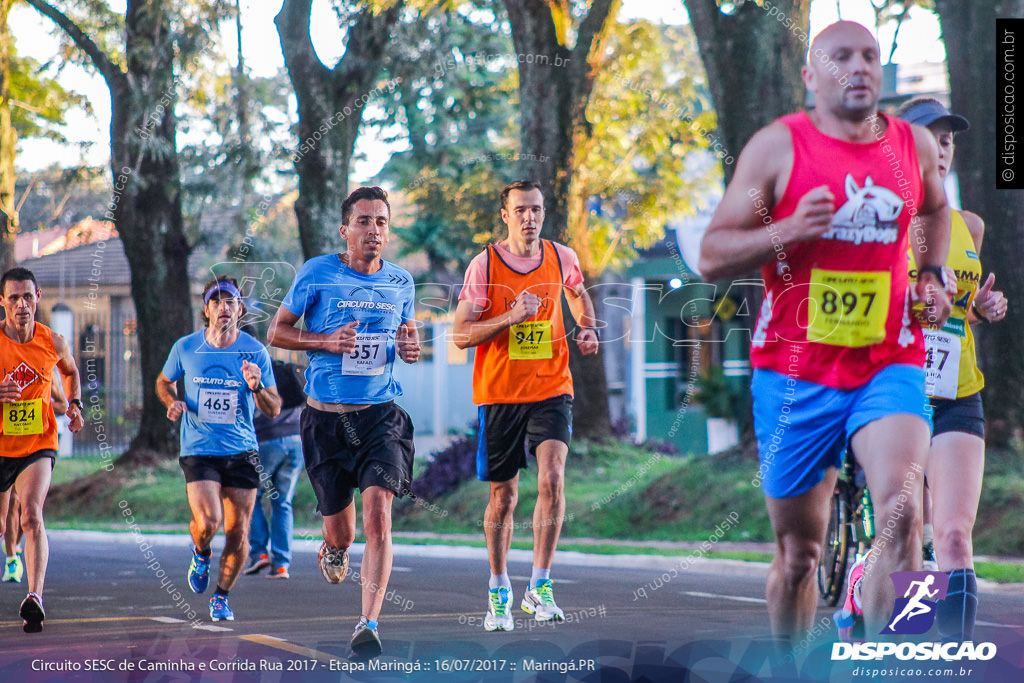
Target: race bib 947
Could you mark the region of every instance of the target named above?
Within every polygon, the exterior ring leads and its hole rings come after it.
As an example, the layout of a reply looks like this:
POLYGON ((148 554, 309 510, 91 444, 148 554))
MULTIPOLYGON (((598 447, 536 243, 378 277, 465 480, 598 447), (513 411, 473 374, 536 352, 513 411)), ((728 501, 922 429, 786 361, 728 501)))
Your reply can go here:
POLYGON ((535 359, 549 359, 553 358, 550 320, 542 320, 519 323, 511 326, 509 330, 509 356, 512 360, 535 359))

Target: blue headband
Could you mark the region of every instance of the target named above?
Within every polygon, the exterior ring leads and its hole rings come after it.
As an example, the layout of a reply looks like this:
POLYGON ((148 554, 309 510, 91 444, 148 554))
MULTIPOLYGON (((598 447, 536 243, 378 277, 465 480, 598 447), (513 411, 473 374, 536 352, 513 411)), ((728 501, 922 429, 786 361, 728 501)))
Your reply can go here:
POLYGON ((214 295, 223 292, 229 293, 236 298, 241 298, 240 290, 233 284, 229 282, 219 282, 208 290, 204 297, 204 302, 208 303, 214 295))

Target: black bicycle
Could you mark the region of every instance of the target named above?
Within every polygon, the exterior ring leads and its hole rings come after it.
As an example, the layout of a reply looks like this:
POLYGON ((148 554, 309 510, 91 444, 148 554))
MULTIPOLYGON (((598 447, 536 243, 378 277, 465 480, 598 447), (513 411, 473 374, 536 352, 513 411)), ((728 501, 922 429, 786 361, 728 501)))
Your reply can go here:
POLYGON ((824 544, 817 571, 819 594, 827 606, 835 606, 843 595, 851 547, 856 549, 857 555, 861 557, 870 549, 874 536, 873 509, 863 470, 857 464, 851 453, 847 451, 842 469, 838 477, 830 505, 829 520, 824 544))

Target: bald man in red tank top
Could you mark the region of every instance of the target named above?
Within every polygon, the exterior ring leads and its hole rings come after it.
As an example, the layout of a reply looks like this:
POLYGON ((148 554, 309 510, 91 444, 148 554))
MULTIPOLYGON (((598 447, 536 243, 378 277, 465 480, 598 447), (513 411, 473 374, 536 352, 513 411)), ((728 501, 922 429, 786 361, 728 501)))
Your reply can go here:
POLYGON ((877 113, 882 73, 877 42, 867 28, 851 22, 839 22, 824 29, 813 41, 802 75, 807 89, 815 94, 815 109, 779 119, 756 133, 741 153, 733 176, 702 243, 700 269, 707 281, 741 275, 761 265, 767 293, 752 340, 754 414, 760 461, 760 477, 778 548, 767 579, 766 594, 773 633, 796 640, 812 626, 816 605, 814 576, 826 529, 829 504, 844 449, 849 445, 865 472, 874 502, 878 541, 872 568, 867 566, 862 602, 869 640, 886 624, 895 600, 889 572, 920 569, 922 476, 931 436, 923 384, 923 342, 919 323, 911 313, 911 302, 923 299, 925 324, 941 326, 951 309, 941 279, 949 241, 949 213, 937 167, 937 149, 928 130, 877 113), (924 277, 911 290, 905 275, 908 243, 913 246, 924 277))

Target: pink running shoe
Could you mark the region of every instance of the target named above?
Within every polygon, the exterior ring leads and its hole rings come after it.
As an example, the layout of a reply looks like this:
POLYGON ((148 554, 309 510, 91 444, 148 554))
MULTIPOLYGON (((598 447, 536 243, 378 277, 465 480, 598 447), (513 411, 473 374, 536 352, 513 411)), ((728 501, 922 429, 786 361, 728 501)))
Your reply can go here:
POLYGON ((842 609, 834 613, 833 617, 837 627, 840 641, 845 642, 852 642, 854 635, 854 631, 859 626, 859 631, 863 632, 863 611, 860 598, 862 581, 864 573, 866 556, 858 561, 852 567, 848 577, 848 588, 845 602, 842 609))

